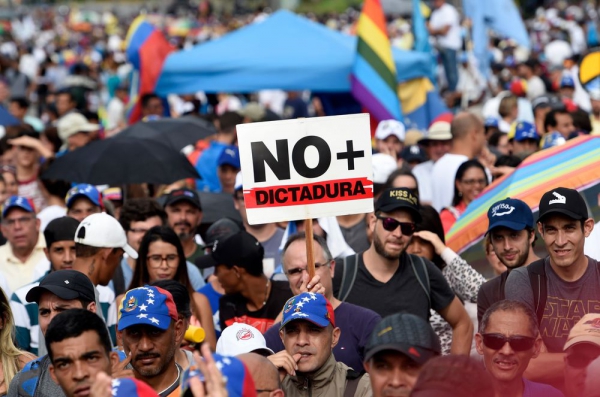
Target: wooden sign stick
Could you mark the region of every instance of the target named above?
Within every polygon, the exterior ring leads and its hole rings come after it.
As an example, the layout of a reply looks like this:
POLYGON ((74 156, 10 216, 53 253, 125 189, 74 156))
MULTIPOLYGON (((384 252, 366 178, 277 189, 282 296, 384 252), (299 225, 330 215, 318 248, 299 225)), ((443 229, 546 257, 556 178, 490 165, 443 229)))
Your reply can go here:
POLYGON ((304 221, 306 240, 307 264, 307 269, 309 277, 309 282, 314 277, 315 273, 315 265, 313 249, 313 222, 312 218, 304 221))

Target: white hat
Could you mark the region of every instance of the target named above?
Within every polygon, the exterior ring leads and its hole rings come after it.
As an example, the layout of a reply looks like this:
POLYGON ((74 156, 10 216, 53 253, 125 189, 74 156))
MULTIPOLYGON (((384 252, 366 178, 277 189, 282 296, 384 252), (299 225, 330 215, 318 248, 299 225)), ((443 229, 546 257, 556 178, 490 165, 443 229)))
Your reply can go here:
POLYGON ((406 129, 403 123, 393 119, 381 121, 378 125, 375 134, 375 138, 378 139, 383 140, 387 138, 392 135, 396 136, 401 142, 404 142, 406 133, 406 129))
POLYGON ((395 171, 399 167, 396 161, 391 155, 380 153, 372 155, 373 182, 373 183, 378 184, 385 184, 390 174, 395 171))
POLYGON ((79 113, 73 112, 67 114, 58 120, 57 126, 58 134, 61 140, 65 141, 71 136, 79 132, 88 132, 95 131, 99 130, 100 126, 96 124, 90 123, 84 116, 79 113))
POLYGON ((98 213, 87 216, 79 225, 75 234, 75 242, 89 246, 103 248, 122 248, 128 256, 134 259, 138 259, 138 254, 132 247, 127 244, 127 239, 126 234, 120 223, 113 217, 105 213, 98 213))
POLYGON ((242 354, 253 352, 259 353, 256 350, 263 350, 269 353, 268 355, 274 354, 273 350, 267 347, 265 337, 255 328, 246 324, 236 322, 224 329, 220 337, 217 342, 216 349, 216 353, 226 356, 236 356, 242 354))
POLYGON ((452 140, 451 128, 451 124, 445 121, 438 121, 433 123, 428 130, 426 135, 418 142, 424 144, 430 141, 437 141, 452 140))

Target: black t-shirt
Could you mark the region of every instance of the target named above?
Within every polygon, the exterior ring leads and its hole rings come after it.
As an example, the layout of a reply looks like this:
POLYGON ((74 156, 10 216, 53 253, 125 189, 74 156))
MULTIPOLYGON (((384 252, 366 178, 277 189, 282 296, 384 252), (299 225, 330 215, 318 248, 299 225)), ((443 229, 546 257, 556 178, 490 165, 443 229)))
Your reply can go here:
MULTIPOLYGON (((400 256, 400 264, 396 272, 386 284, 375 279, 370 273, 365 266, 363 258, 364 252, 358 256, 358 270, 354 284, 345 302, 347 302, 373 310, 382 317, 401 312, 411 313, 429 321, 429 302, 425 291, 418 281, 410 264, 407 252, 400 256)), ((431 308, 438 312, 446 308, 454 300, 455 295, 442 273, 432 262, 424 259, 430 279, 430 286, 431 308)), ((343 274, 343 262, 338 261, 333 282, 334 294, 338 296, 343 274)), ((412 256, 414 266, 421 266, 418 256, 412 256)))
POLYGON ((482 317, 490 306, 497 302, 505 299, 505 284, 508 277, 508 271, 505 271, 500 275, 484 283, 480 288, 477 299, 477 313, 478 323, 481 324, 482 317))
POLYGON ((219 301, 219 313, 221 330, 236 322, 250 325, 258 329, 261 333, 265 333, 273 324, 275 319, 282 310, 287 300, 293 296, 287 281, 271 281, 272 283, 270 294, 265 305, 260 309, 256 311, 249 311, 246 305, 247 301, 241 294, 223 295, 219 301))

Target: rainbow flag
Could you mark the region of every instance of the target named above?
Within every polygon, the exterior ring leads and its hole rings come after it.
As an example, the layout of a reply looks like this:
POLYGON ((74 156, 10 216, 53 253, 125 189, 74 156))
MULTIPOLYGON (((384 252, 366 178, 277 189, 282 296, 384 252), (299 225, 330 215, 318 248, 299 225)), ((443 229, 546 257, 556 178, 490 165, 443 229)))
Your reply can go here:
POLYGON ((145 94, 154 92, 155 87, 162 70, 163 65, 167 57, 174 49, 165 37, 161 31, 147 21, 144 16, 139 16, 132 23, 126 37, 126 54, 129 61, 134 67, 133 80, 131 84, 130 100, 128 105, 127 114, 127 119, 130 124, 137 122, 141 119, 141 106, 139 99, 145 94))
POLYGON ((356 57, 351 76, 351 89, 352 93, 359 103, 371 113, 373 117, 380 121, 390 119, 403 120, 402 112, 397 91, 396 67, 392 55, 392 51, 387 31, 383 10, 379 0, 365 0, 364 6, 357 25, 357 31, 358 41, 356 57))

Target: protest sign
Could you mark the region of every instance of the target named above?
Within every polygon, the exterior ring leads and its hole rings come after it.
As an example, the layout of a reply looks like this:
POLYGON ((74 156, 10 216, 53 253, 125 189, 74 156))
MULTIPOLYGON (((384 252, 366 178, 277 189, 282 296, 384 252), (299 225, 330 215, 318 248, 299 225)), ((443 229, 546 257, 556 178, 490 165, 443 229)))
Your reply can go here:
POLYGON ((369 212, 373 211, 373 197, 370 124, 368 114, 299 119, 237 125, 243 181, 243 190, 248 222, 254 224, 299 220, 369 212))

